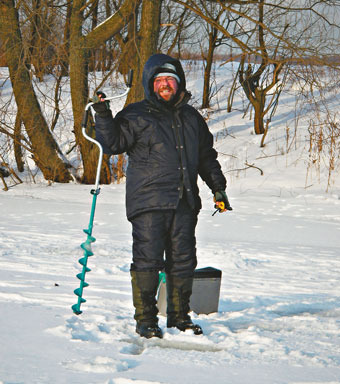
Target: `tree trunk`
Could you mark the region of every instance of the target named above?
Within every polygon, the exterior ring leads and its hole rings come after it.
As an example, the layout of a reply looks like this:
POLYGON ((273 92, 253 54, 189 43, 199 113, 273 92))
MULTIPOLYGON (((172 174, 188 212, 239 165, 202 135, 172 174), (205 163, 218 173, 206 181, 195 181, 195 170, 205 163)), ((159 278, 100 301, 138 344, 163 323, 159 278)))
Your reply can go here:
POLYGON ((254 111, 254 128, 255 134, 263 134, 265 130, 264 128, 264 124, 263 115, 264 105, 261 105, 261 101, 260 103, 257 99, 256 102, 253 103, 254 111))
POLYGON ((210 106, 210 80, 212 67, 213 63, 214 51, 216 46, 217 30, 216 28, 213 28, 213 31, 209 33, 209 44, 207 57, 205 59, 206 63, 204 71, 204 82, 203 89, 202 108, 209 108, 210 106))
POLYGON ((14 130, 14 146, 13 144, 15 158, 16 160, 17 168, 19 172, 23 172, 24 170, 24 166, 22 149, 21 142, 21 129, 22 121, 19 113, 17 113, 15 121, 14 130))
POLYGON ((2 0, 0 7, 0 39, 3 40, 6 59, 8 66, 14 94, 19 113, 31 142, 34 160, 42 172, 46 180, 50 180, 60 182, 67 182, 71 180, 70 174, 66 166, 59 157, 57 151, 57 145, 49 130, 47 123, 43 116, 31 82, 29 74, 24 62, 23 47, 19 23, 18 14, 13 0, 2 0))
POLYGON ((40 0, 32 1, 32 11, 30 27, 29 58, 29 62, 34 73, 41 83, 43 81, 44 71, 44 67, 42 63, 43 59, 41 56, 42 53, 40 49, 40 35, 42 31, 42 22, 41 5, 40 0))
POLYGON ((122 75, 127 75, 130 69, 136 67, 137 55, 137 46, 138 36, 137 22, 139 18, 140 7, 138 5, 134 11, 133 17, 131 19, 127 27, 127 32, 124 38, 120 35, 116 35, 116 40, 120 47, 121 52, 119 57, 119 61, 118 70, 122 75))
POLYGON ((69 75, 69 54, 70 32, 70 22, 72 10, 72 4, 69 0, 69 2, 67 2, 67 6, 66 17, 63 34, 63 43, 60 47, 60 51, 59 55, 60 57, 61 75, 65 77, 69 75))
MULTIPOLYGON (((90 50, 89 55, 89 71, 92 72, 99 70, 103 68, 101 61, 101 53, 103 49, 103 46, 99 47, 97 47, 90 50)), ((93 7, 91 17, 92 15, 91 30, 92 30, 97 26, 98 22, 98 2, 99 1, 95 2, 93 7)))
POLYGON ((236 90, 237 90, 237 80, 239 76, 239 73, 240 67, 239 67, 234 77, 232 85, 229 92, 227 104, 227 111, 229 114, 232 110, 233 103, 236 90))
POLYGON ((143 0, 140 30, 138 37, 139 38, 137 46, 138 47, 137 51, 136 60, 134 71, 134 84, 132 87, 127 99, 126 104, 142 100, 144 97, 144 91, 142 83, 142 74, 144 65, 150 56, 156 53, 159 34, 160 22, 161 0, 143 0))

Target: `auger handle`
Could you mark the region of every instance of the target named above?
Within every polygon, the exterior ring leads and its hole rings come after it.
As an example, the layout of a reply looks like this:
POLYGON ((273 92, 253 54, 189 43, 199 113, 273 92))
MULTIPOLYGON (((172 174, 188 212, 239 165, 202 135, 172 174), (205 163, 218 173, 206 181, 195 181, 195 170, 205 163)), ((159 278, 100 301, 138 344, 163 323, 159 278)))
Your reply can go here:
MULTIPOLYGON (((85 138, 95 144, 99 149, 99 155, 97 169, 95 185, 95 189, 94 189, 97 193, 98 195, 100 177, 100 173, 102 164, 103 154, 103 149, 101 145, 98 141, 87 135, 86 130, 86 126, 84 127, 83 125, 82 129, 82 133, 85 138)), ((86 111, 87 113, 89 112, 87 111, 86 111)))
MULTIPOLYGON (((127 88, 124 93, 114 96, 105 98, 105 99, 102 100, 111 100, 123 97, 128 93, 132 86, 133 78, 133 69, 130 69, 128 73, 128 75, 126 85, 127 88)), ((91 102, 86 105, 81 125, 82 128, 86 128, 88 120, 89 112, 90 107, 95 103, 91 102)))

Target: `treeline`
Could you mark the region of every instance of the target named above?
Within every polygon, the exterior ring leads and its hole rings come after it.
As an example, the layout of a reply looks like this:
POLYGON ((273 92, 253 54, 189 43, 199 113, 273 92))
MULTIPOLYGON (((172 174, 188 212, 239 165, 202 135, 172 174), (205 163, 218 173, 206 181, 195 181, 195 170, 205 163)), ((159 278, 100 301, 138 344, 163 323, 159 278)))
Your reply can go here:
MULTIPOLYGON (((46 179, 58 182, 69 182, 74 176, 82 183, 94 183, 96 172, 97 148, 81 135, 81 122, 84 109, 89 97, 89 73, 102 70, 104 79, 116 70, 125 76, 130 68, 134 69, 134 81, 126 103, 137 101, 143 98, 141 79, 143 66, 150 55, 157 52, 167 53, 182 59, 194 58, 204 62, 204 78, 202 108, 209 108, 213 94, 212 79, 213 61, 218 59, 225 63, 236 60, 238 66, 234 80, 229 86, 228 111, 232 110, 234 94, 237 89, 242 89, 254 113, 254 132, 265 137, 272 117, 277 107, 280 94, 288 78, 296 77, 312 86, 317 80, 312 68, 322 66, 337 71, 339 63, 339 2, 335 0, 274 0, 270 2, 262 0, 38 0, 19 1, 0 0, 0 65, 8 67, 12 89, 17 111, 15 121, 9 122, 7 116, 9 102, 1 99, 0 110, 0 134, 6 141, 6 154, 2 150, 0 161, 5 164, 10 151, 14 154, 17 172, 22 172, 25 168, 23 153, 28 152, 46 179), (62 152, 52 133, 60 115, 60 100, 63 81, 66 77, 70 79, 75 145, 81 156, 82 171, 74 170, 62 152), (34 88, 34 81, 43 82, 45 75, 54 75, 55 81, 53 120, 49 124, 43 112, 34 88)), ((111 183, 113 170, 107 157, 102 165, 101 183, 111 183)))

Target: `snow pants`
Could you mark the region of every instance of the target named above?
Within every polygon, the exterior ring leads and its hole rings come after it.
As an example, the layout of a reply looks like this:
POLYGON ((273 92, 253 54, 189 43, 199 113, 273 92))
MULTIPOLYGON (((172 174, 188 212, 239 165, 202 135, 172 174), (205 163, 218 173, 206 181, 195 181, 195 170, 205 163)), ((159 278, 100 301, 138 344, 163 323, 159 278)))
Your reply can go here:
POLYGON ((191 209, 185 198, 181 199, 176 210, 164 210, 148 211, 137 216, 131 220, 133 232, 133 261, 131 265, 131 271, 159 271, 164 270, 167 274, 180 277, 192 277, 197 263, 195 230, 197 222, 197 212, 191 209))

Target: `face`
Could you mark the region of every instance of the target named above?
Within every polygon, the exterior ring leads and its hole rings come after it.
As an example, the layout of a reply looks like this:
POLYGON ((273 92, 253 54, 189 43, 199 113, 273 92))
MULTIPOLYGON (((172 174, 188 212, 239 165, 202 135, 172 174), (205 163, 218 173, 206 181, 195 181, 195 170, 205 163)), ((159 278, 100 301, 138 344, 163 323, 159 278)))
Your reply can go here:
POLYGON ((154 79, 154 90, 155 94, 159 95, 162 99, 166 101, 170 101, 176 94, 178 89, 178 84, 176 79, 172 77, 168 76, 160 76, 154 79))

